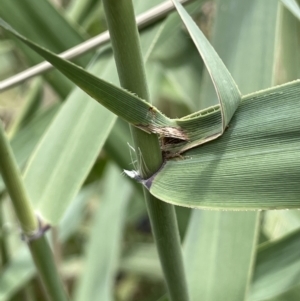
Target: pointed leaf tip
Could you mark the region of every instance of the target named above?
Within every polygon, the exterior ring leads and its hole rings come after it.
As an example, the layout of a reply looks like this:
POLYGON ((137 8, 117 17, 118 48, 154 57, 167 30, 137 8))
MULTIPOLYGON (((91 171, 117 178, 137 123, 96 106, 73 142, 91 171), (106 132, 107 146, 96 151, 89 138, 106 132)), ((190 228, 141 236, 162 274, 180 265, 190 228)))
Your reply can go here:
POLYGON ((172 0, 178 12, 202 58, 205 64, 213 83, 220 103, 222 115, 222 121, 221 134, 225 131, 226 127, 230 121, 241 101, 241 94, 236 84, 228 70, 214 49, 188 13, 178 0, 172 0))

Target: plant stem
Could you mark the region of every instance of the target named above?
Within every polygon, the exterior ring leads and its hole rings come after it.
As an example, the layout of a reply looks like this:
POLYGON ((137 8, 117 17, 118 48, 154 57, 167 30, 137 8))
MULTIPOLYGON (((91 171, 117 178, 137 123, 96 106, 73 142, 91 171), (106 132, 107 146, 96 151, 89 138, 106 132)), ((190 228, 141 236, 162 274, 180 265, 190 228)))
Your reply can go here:
MULTIPOLYGON (((131 0, 114 0, 112 1, 103 1, 106 16, 112 44, 120 82, 122 87, 136 94, 141 98, 145 100, 149 100, 149 95, 146 80, 142 56, 139 43, 137 27, 136 26, 131 0)), ((140 171, 141 175, 146 178, 149 177, 158 170, 162 163, 162 157, 157 137, 154 133, 150 135, 132 126, 131 130, 136 148, 137 156, 139 161, 140 171), (144 160, 141 160, 140 153, 142 154, 144 160)))
POLYGON ((40 226, 28 196, 19 170, 11 148, 4 131, 2 124, 0 123, 0 171, 8 192, 12 201, 14 209, 19 220, 24 236, 29 240, 28 245, 40 276, 48 296, 51 301, 66 301, 68 300, 54 263, 53 256, 49 245, 43 233, 37 238, 33 238, 33 235, 39 234, 41 230, 40 226))
MULTIPOLYGON (((1 239, 0 243, 1 261, 1 269, 5 269, 8 264, 9 266, 10 260, 10 256, 8 248, 7 234, 4 228, 4 222, 5 224, 4 215, 4 204, 5 192, 1 192, 3 193, 0 193, 0 221, 1 239)), ((9 301, 13 301, 24 300, 24 292, 23 294, 24 289, 20 290, 22 291, 17 292, 11 297, 9 301)))
MULTIPOLYGON (((136 26, 132 0, 103 0, 103 3, 106 16, 119 77, 122 87, 136 94, 145 100, 149 100, 149 96, 144 67, 140 46, 137 26, 136 26)), ((172 301, 188 301, 188 294, 184 271, 179 234, 174 206, 163 202, 155 198, 144 188, 144 192, 152 228, 169 293, 170 297, 172 301)), ((152 134, 148 134, 132 126, 131 130, 133 137, 139 163, 139 173, 143 178, 147 178, 154 174, 160 167, 163 161, 158 139, 156 135, 152 134)))
POLYGON ((30 235, 38 231, 38 223, 31 204, 26 191, 17 165, 8 141, 5 135, 4 130, 2 125, 0 123, 0 168, 2 176, 8 192, 11 198, 18 219, 21 225, 22 229, 25 235, 30 235))
POLYGON ((3 210, 4 196, 4 192, 0 193, 0 227, 1 235, 0 239, 1 239, 0 243, 1 257, 1 263, 2 269, 9 261, 9 256, 7 248, 7 243, 6 234, 4 228, 4 214, 3 210))
POLYGON ((36 266, 39 272, 41 280, 45 288, 46 292, 48 296, 51 300, 63 301, 67 301, 68 299, 55 265, 53 254, 50 248, 47 240, 45 236, 43 236, 38 239, 32 241, 28 243, 29 248, 30 250, 36 266))

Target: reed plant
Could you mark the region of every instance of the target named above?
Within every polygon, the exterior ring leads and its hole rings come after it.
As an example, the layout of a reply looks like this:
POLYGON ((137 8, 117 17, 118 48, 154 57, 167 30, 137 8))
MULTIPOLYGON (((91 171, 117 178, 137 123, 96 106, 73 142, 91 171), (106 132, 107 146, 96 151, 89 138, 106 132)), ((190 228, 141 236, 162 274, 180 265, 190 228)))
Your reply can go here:
POLYGON ((300 203, 299 166, 300 134, 299 109, 299 34, 300 8, 296 0, 266 1, 227 0, 219 1, 155 1, 150 3, 141 0, 61 1, 60 8, 50 1, 21 0, 15 1, 0 0, 0 59, 5 77, 13 70, 20 70, 19 61, 28 68, 44 60, 48 62, 0 83, 0 113, 18 108, 9 123, 4 117, 0 130, 0 209, 1 243, 0 300, 24 300, 79 301, 90 300, 231 301, 299 301, 300 289, 299 271, 300 203), (42 73, 44 77, 22 85, 22 82, 42 73), (21 105, 10 103, 21 92, 21 105), (90 53, 96 46, 101 45, 95 54, 90 53), (42 291, 36 279, 42 282, 42 291), (57 70, 46 73, 51 67, 57 70))

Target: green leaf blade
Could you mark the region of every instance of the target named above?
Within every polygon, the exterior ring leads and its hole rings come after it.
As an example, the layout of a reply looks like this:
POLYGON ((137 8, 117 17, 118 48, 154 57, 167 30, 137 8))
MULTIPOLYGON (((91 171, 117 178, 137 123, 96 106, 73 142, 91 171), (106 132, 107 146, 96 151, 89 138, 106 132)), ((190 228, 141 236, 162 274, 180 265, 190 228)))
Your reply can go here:
POLYGON ((122 230, 124 225, 126 209, 128 202, 132 192, 132 186, 128 181, 124 181, 118 168, 114 166, 109 166, 106 176, 105 190, 102 196, 101 202, 95 215, 92 227, 90 240, 86 250, 86 268, 80 278, 75 293, 74 301, 95 300, 103 300, 108 301, 113 300, 112 291, 115 275, 117 271, 117 266, 121 245, 122 230), (107 235, 107 229, 109 229, 109 235, 107 235), (111 222, 113 219, 113 225, 111 222))
POLYGON ((248 288, 249 276, 249 268, 253 262, 252 252, 255 247, 257 239, 257 227, 259 219, 257 214, 252 212, 230 212, 218 211, 194 210, 192 215, 184 245, 184 257, 191 298, 192 301, 203 300, 207 301, 224 300, 245 300, 248 288))
POLYGON ((252 301, 271 300, 275 297, 286 292, 299 284, 300 262, 299 258, 300 240, 300 232, 298 228, 297 230, 285 236, 280 239, 262 244, 258 249, 255 272, 253 276, 253 281, 247 301, 252 301))
POLYGON ((284 209, 299 208, 300 204, 299 200, 300 190, 299 182, 300 178, 298 171, 300 167, 300 163, 298 158, 300 147, 299 135, 300 129, 298 118, 300 111, 297 101, 300 93, 300 81, 295 81, 287 84, 245 96, 228 129, 220 138, 204 145, 184 153, 184 160, 177 159, 169 160, 153 180, 150 190, 156 197, 171 203, 187 207, 243 210, 256 209, 284 209))
MULTIPOLYGON (((68 99, 64 104, 31 157, 25 172, 24 177, 25 184, 29 195, 37 211, 41 214, 44 219, 53 224, 57 224, 61 218, 71 200, 75 197, 99 153, 116 120, 116 116, 89 98, 85 93, 77 88, 70 95, 68 99)), ((97 74, 102 74, 107 71, 110 76, 112 81, 115 76, 114 62, 110 61, 104 66, 103 61, 108 57, 104 54, 90 70, 97 74)))
POLYGON ((194 43, 202 57, 208 71, 210 75, 216 90, 221 107, 222 111, 222 126, 221 131, 223 132, 231 119, 239 104, 241 100, 241 95, 236 84, 233 79, 229 72, 220 58, 203 34, 189 15, 183 7, 177 0, 172 0, 182 20, 186 26, 194 43))
POLYGON ((149 133, 153 131, 154 132, 161 127, 175 126, 175 123, 166 117, 150 104, 129 92, 106 81, 102 80, 81 68, 70 62, 37 45, 20 34, 4 21, 0 18, 0 26, 8 31, 48 61, 85 92, 108 109, 128 122, 140 128, 149 133))

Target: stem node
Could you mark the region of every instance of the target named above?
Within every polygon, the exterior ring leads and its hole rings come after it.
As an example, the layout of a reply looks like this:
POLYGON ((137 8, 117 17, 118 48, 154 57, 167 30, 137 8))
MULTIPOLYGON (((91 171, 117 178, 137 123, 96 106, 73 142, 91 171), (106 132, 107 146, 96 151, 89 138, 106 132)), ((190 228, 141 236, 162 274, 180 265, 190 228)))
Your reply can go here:
POLYGON ((39 215, 36 215, 37 219, 38 226, 37 230, 30 233, 26 233, 22 232, 21 237, 21 239, 27 243, 29 243, 42 237, 51 227, 49 224, 46 224, 44 223, 39 215))

